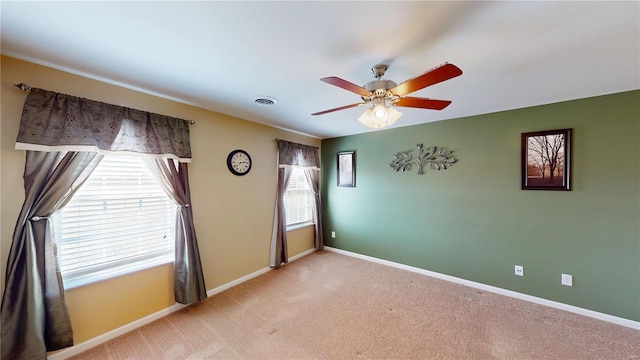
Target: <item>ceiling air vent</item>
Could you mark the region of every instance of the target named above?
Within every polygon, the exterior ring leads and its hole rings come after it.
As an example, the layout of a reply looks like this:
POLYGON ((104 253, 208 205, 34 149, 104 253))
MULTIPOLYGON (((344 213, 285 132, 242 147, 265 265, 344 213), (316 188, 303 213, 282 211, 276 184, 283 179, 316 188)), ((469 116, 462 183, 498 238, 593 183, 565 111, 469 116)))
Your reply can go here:
POLYGON ((258 104, 256 105, 267 106, 272 106, 278 103, 277 99, 270 97, 262 96, 264 97, 259 97, 254 100, 254 103, 258 104))

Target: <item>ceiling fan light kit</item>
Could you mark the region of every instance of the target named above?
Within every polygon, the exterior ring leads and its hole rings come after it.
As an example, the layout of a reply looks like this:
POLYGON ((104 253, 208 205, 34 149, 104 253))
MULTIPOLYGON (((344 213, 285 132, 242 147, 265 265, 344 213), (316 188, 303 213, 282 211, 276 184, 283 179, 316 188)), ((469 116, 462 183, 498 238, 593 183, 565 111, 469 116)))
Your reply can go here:
POLYGON ((363 113, 358 119, 359 122, 373 129, 379 129, 390 126, 396 122, 403 114, 392 107, 386 105, 385 100, 379 98, 374 100, 374 105, 363 113))
POLYGON ((378 129, 393 125, 403 114, 393 108, 396 106, 440 110, 447 107, 452 101, 405 96, 410 93, 452 78, 461 75, 462 71, 453 64, 446 63, 398 85, 394 81, 381 79, 388 68, 387 64, 379 64, 372 67, 371 71, 376 79, 366 84, 362 87, 337 77, 330 77, 322 78, 321 81, 344 89, 360 95, 363 102, 352 104, 315 113, 311 115, 320 115, 363 105, 372 104, 357 120, 363 124, 373 129, 378 129))

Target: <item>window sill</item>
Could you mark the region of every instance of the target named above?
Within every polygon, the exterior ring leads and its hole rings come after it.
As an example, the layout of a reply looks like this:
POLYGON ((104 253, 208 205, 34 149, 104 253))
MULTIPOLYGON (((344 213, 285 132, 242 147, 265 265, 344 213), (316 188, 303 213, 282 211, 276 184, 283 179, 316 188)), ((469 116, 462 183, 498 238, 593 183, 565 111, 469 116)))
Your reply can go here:
POLYGON ((287 232, 290 231, 295 230, 306 227, 313 226, 316 224, 313 222, 306 222, 304 223, 293 224, 291 225, 286 227, 287 232))
POLYGON ((124 265, 89 274, 79 275, 69 278, 64 279, 64 274, 63 277, 64 289, 69 290, 81 287, 87 285, 114 278, 163 265, 174 262, 174 254, 168 254, 170 255, 160 256, 155 258, 124 265))

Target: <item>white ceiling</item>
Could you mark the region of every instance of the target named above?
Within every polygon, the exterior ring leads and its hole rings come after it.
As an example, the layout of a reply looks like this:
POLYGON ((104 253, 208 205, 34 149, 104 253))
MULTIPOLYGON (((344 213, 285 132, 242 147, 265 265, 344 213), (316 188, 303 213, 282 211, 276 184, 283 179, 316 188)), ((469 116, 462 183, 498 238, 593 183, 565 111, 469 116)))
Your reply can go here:
POLYGON ((445 62, 453 63, 463 70, 463 75, 418 91, 410 95, 454 101, 449 107, 441 111, 399 108, 404 114, 394 127, 411 125, 631 90, 640 89, 640 2, 561 2, 557 1, 501 2, 296 2, 292 1, 228 2, 209 1, 191 2, 16 2, 2 0, 1 5, 1 50, 3 54, 250 120, 322 138, 350 135, 370 131, 356 120, 365 108, 353 108, 320 116, 310 116, 315 112, 359 102, 358 95, 320 81, 322 77, 337 76, 361 86, 374 79, 369 68, 378 63, 390 64, 385 78, 400 83, 445 62), (279 103, 270 107, 255 105, 254 99, 265 96, 276 98, 279 103))

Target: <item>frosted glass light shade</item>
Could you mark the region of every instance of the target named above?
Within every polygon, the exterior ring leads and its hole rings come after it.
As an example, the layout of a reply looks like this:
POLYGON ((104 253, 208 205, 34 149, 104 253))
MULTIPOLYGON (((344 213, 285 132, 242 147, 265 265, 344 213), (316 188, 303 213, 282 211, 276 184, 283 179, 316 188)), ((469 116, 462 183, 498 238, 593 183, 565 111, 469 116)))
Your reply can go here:
POLYGON ((358 121, 367 126, 373 129, 378 129, 390 126, 398 120, 402 115, 402 113, 394 109, 383 104, 377 104, 368 109, 359 117, 358 116, 358 121))

